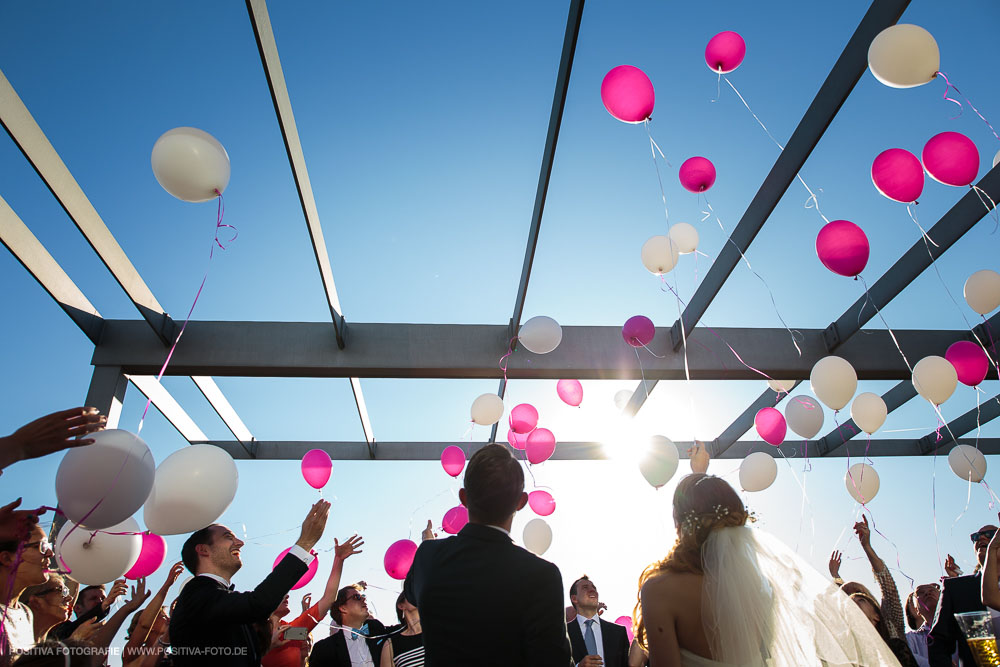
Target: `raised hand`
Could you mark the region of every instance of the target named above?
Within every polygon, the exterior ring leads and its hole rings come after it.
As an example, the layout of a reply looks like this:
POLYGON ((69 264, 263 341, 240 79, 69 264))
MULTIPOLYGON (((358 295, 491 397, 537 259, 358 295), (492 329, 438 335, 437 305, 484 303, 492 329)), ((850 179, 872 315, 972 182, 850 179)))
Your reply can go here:
POLYGON ((870 545, 870 530, 866 516, 862 514, 862 521, 855 523, 854 530, 863 548, 867 549, 870 545))
POLYGON ((17 510, 21 502, 21 497, 13 502, 0 508, 0 542, 7 541, 25 541, 38 521, 38 515, 44 513, 45 510, 17 510))
POLYGON ((102 601, 101 605, 104 610, 109 609, 116 599, 124 595, 128 591, 128 587, 126 583, 125 579, 116 579, 113 584, 105 599, 102 601))
POLYGON ((19 460, 36 458, 71 447, 93 444, 92 439, 76 439, 104 428, 107 418, 99 413, 96 408, 79 407, 44 416, 20 428, 11 435, 0 439, 0 461, 10 464, 19 460))
POLYGON ((328 501, 320 500, 313 505, 303 523, 299 539, 296 544, 305 550, 308 551, 317 543, 323 534, 331 505, 328 501))
POLYGON ((433 530, 432 521, 428 520, 427 525, 423 530, 421 534, 421 540, 424 541, 429 540, 436 539, 437 535, 433 530))
POLYGON ((168 588, 174 584, 184 570, 184 565, 182 561, 174 564, 168 573, 166 579, 164 586, 168 588))
POLYGON ((301 601, 302 611, 304 613, 310 609, 312 605, 311 600, 311 594, 307 593, 303 597, 301 601))
POLYGON ((124 603, 122 609, 126 610, 126 613, 131 613, 138 609, 150 596, 151 592, 146 589, 146 579, 143 577, 136 580, 135 586, 133 585, 130 599, 124 603))
POLYGON ((341 561, 345 560, 352 555, 364 552, 361 548, 364 544, 363 538, 357 535, 353 535, 341 545, 335 538, 335 549, 334 547, 335 558, 341 561))
POLYGON ((707 473, 710 460, 710 456, 703 442, 695 440, 694 445, 687 450, 690 460, 692 472, 697 473, 707 473))
POLYGON ((944 565, 945 572, 947 578, 962 576, 962 571, 955 561, 952 555, 948 553, 944 565))
POLYGON ((839 571, 841 564, 842 553, 838 550, 834 550, 831 555, 828 566, 831 576, 835 579, 839 579, 839 571))

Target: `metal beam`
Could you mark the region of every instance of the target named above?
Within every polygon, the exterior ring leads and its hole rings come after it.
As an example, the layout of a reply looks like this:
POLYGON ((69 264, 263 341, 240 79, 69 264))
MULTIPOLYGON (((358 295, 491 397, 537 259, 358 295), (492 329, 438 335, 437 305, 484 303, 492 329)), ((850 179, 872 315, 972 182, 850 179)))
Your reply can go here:
POLYGON ((867 52, 872 41, 879 32, 895 23, 909 4, 909 0, 875 0, 850 39, 836 63, 731 235, 730 242, 725 244, 685 309, 670 331, 675 350, 682 344, 681 323, 688 332, 694 328, 746 251, 803 166, 831 122, 867 68, 867 52))
MULTIPOLYGON (((822 438, 818 441, 814 454, 820 456, 828 456, 839 448, 843 446, 861 432, 855 423, 853 419, 848 419, 844 424, 831 430, 822 438)), ((886 405, 887 413, 891 413, 918 395, 911 379, 901 381, 881 396, 886 405)))
POLYGON ((59 305, 95 345, 99 342, 104 319, 77 286, 2 197, 0 197, 0 241, 59 305))
MULTIPOLYGON (((1000 417, 1000 395, 997 395, 975 409, 967 412, 947 424, 947 427, 943 427, 926 435, 918 441, 921 455, 931 454, 942 450, 954 441, 953 437, 958 438, 969 433, 981 425, 1000 417)), ((979 450, 984 450, 980 444, 979 450)), ((984 439, 978 441, 982 443, 984 439)))
MULTIPOLYGON (((776 392, 769 387, 749 406, 730 425, 720 436, 707 445, 710 455, 714 457, 720 456, 753 426, 755 417, 758 411, 766 407, 774 407, 788 396, 788 392, 776 392)), ((793 386, 793 390, 801 382, 800 380, 793 386)))
POLYGON ((62 160, 2 72, 0 70, 0 122, 16 144, 136 307, 165 345, 175 341, 178 330, 177 326, 152 294, 62 160))
POLYGON ((94 369, 86 400, 86 406, 98 408, 99 412, 107 417, 106 428, 111 429, 118 428, 123 404, 128 385, 128 381, 121 368, 116 366, 99 366, 94 369))
MULTIPOLYGON (((278 377, 445 378, 499 378, 495 350, 506 344, 507 326, 498 325, 384 324, 351 324, 356 334, 347 350, 338 349, 325 323, 223 322, 192 321, 188 325, 183 345, 178 347, 166 372, 170 375, 278 377)), ((692 379, 761 379, 756 372, 738 362, 726 343, 739 350, 747 363, 777 378, 806 379, 816 361, 827 355, 821 329, 802 330, 802 356, 789 355, 773 342, 787 338, 785 329, 734 329, 694 330, 687 357, 692 379)), ((588 327, 564 326, 562 343, 553 352, 530 359, 511 357, 507 373, 513 379, 641 379, 632 349, 622 343, 619 326, 588 327)), ((95 349, 92 364, 120 366, 131 375, 155 375, 162 365, 162 347, 140 321, 106 320, 101 343, 95 349)), ((853 364, 860 380, 899 380, 911 377, 888 332, 874 331, 846 342, 838 353, 853 364)), ((927 331, 896 330, 899 343, 912 359, 939 353, 968 332, 949 330, 927 331)), ((679 380, 685 377, 684 354, 652 346, 653 351, 663 356, 646 361, 643 370, 646 379, 679 380)))
MULTIPOLYGON (((468 457, 489 443, 419 442, 380 442, 374 457, 370 456, 367 442, 293 441, 257 441, 256 455, 251 457, 237 441, 207 441, 199 444, 212 444, 229 452, 235 459, 278 460, 299 460, 310 449, 322 449, 330 454, 331 458, 338 460, 417 461, 437 461, 445 447, 456 444, 462 448, 468 457)), ((550 461, 581 460, 603 460, 613 458, 600 442, 567 442, 559 443, 550 461)), ((800 443, 787 443, 778 448, 756 441, 739 441, 720 458, 728 460, 743 458, 752 451, 764 451, 776 457, 783 456, 792 460, 801 459, 799 449, 800 443)), ((880 439, 871 441, 870 457, 920 456, 919 441, 908 439, 880 439)), ((978 447, 986 455, 1000 454, 1000 438, 981 438, 978 447)), ((675 441, 681 459, 688 459, 687 450, 693 442, 675 441)), ((975 439, 960 439, 959 444, 975 444, 975 439)), ((833 458, 847 457, 847 452, 831 454, 833 458)), ((945 448, 950 450, 954 443, 946 443, 945 448)), ((523 456, 515 451, 517 458, 523 456)), ((815 443, 810 444, 810 452, 815 443)))
POLYGON ((253 436, 215 382, 210 376, 192 376, 193 381, 228 428, 241 443, 249 443, 254 440, 253 436))
POLYGON ((205 441, 207 437, 171 395, 153 375, 144 376, 131 374, 127 376, 134 386, 151 401, 152 405, 167 419, 188 442, 205 441))
MULTIPOLYGON (((519 284, 509 328, 511 338, 515 337, 520 325, 530 276, 554 160, 555 153, 562 121, 575 52, 581 24, 584 0, 571 0, 546 137, 526 247, 519 284)), ((503 399, 506 387, 506 380, 501 380, 497 394, 503 399)), ((490 442, 496 442, 498 424, 494 424, 491 431, 490 442)))

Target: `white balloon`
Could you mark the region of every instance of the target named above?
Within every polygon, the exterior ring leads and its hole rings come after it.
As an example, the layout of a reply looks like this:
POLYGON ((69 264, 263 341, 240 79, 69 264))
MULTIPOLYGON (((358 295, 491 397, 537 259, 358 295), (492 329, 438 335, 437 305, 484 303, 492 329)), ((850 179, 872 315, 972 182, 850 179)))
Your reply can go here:
POLYGON ((782 380, 768 379, 767 383, 770 388, 777 393, 789 393, 794 388, 797 381, 795 380, 782 380))
POLYGON ((102 529, 120 522, 131 516, 143 505, 151 490, 155 472, 155 461, 147 445, 135 435, 125 430, 109 429, 86 436, 95 441, 92 445, 69 449, 60 463, 56 477, 56 492, 59 506, 70 522, 83 523, 92 530, 102 529))
POLYGON ((868 53, 869 67, 876 79, 885 85, 896 88, 909 88, 925 84, 934 79, 940 67, 940 55, 937 43, 929 32, 920 26, 909 24, 898 24, 889 27, 880 32, 871 43, 868 53))
POLYGON ((967 445, 958 445, 949 452, 948 460, 950 467, 957 476, 965 480, 977 483, 984 479, 987 469, 987 463, 983 454, 974 447, 967 445))
POLYGON ((854 395, 857 387, 857 375, 851 364, 843 358, 836 356, 828 356, 815 363, 810 374, 810 382, 812 390, 819 400, 832 410, 839 410, 846 406, 854 395))
POLYGON ((226 451, 212 445, 190 445, 174 452, 158 466, 152 491, 144 507, 144 522, 149 530, 159 535, 170 535, 194 532, 215 522, 228 508, 235 496, 238 485, 238 472, 234 461, 226 451))
POLYGON ((864 392, 855 397, 850 409, 851 417, 857 426, 863 431, 871 435, 881 427, 886 419, 888 411, 885 402, 879 395, 869 392, 864 392))
POLYGON ((679 222, 670 227, 668 234, 668 238, 673 241, 677 248, 679 254, 686 254, 694 252, 697 248, 699 241, 699 235, 695 227, 688 223, 683 222, 679 222))
POLYGON ((791 430, 802 438, 810 439, 817 435, 822 427, 824 420, 823 409, 817 401, 807 396, 797 396, 791 398, 785 410, 786 423, 791 430))
POLYGON ((634 392, 624 389, 615 393, 614 398, 615 406, 620 410, 624 409, 634 392))
POLYGON ((647 448, 639 462, 639 470, 648 483, 655 488, 659 488, 666 484, 675 474, 679 465, 679 452, 674 442, 664 436, 653 435, 647 448))
POLYGON ((220 142, 203 130, 191 127, 177 127, 162 134, 154 145, 151 157, 152 168, 157 181, 168 193, 181 200, 195 203, 207 201, 215 198, 224 191, 230 179, 230 163, 228 154, 220 142))
POLYGON ((130 517, 119 523, 108 527, 105 532, 95 533, 68 521, 60 531, 56 540, 56 549, 60 558, 71 571, 72 578, 84 585, 98 585, 107 583, 123 576, 135 563, 140 555, 142 540, 138 523, 130 517), (136 533, 131 535, 113 535, 107 533, 123 533, 123 532, 136 533))
POLYGON ((957 386, 958 379, 955 367, 943 357, 931 355, 920 360, 913 368, 912 383, 919 394, 935 405, 941 405, 952 395, 957 386))
POLYGON ((679 257, 679 246, 666 236, 658 235, 650 238, 642 245, 641 260, 647 270, 656 275, 660 275, 670 272, 677 264, 679 257))
POLYGON ((857 463, 850 467, 845 477, 845 485, 850 496, 858 503, 865 504, 871 501, 879 491, 880 483, 878 474, 869 464, 857 463))
POLYGON ((552 531, 549 525, 541 518, 535 518, 527 523, 523 531, 523 541, 526 549, 539 556, 545 553, 551 545, 552 537, 552 531))
POLYGON ((991 270, 985 269, 973 273, 967 280, 964 287, 964 295, 967 302, 974 311, 983 315, 987 314, 1000 307, 1000 274, 991 270))
POLYGON ((497 423, 504 413, 504 406, 503 401, 497 394, 489 393, 485 393, 476 398, 471 407, 471 417, 473 422, 480 425, 491 425, 497 423))
POLYGON ((777 466, 773 457, 764 452, 754 452, 747 456, 741 464, 739 471, 739 477, 742 488, 747 491, 754 492, 763 490, 771 486, 777 477, 777 466))
POLYGON ((545 354, 551 352, 560 344, 562 337, 562 331, 560 325, 552 318, 545 316, 537 316, 530 319, 521 326, 518 333, 518 340, 529 351, 538 354, 545 354))

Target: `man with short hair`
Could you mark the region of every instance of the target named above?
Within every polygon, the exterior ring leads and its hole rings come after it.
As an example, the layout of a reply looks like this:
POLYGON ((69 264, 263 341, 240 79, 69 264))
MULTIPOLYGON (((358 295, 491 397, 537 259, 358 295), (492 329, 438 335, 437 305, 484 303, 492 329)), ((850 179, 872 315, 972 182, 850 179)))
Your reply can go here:
POLYGON ((987 611, 982 601, 981 582, 981 569, 985 562, 988 545, 998 529, 995 525, 987 524, 970 536, 974 546, 979 566, 974 574, 943 579, 943 589, 941 593, 938 614, 927 639, 928 659, 931 667, 951 667, 953 655, 958 648, 958 667, 973 667, 977 665, 953 614, 976 611, 987 611))
POLYGON ((100 621, 107 617, 112 604, 127 592, 127 585, 125 579, 118 579, 113 582, 110 592, 106 593, 104 585, 95 585, 87 586, 79 590, 73 609, 76 616, 75 620, 63 622, 52 628, 48 634, 48 638, 57 639, 67 639, 82 625, 91 619, 100 621))
POLYGON ((568 622, 567 627, 574 662, 580 667, 627 667, 630 644, 625 627, 605 621, 599 617, 600 603, 598 590, 586 574, 572 583, 569 590, 570 602, 577 613, 574 619, 568 622))
POLYGON ((384 635, 400 626, 387 629, 378 619, 371 618, 363 585, 359 583, 341 588, 336 599, 330 608, 330 614, 333 624, 330 636, 316 643, 309 657, 310 667, 376 667, 380 664, 381 644, 384 640, 384 635))
POLYGON ((244 543, 228 528, 219 524, 213 524, 192 534, 182 547, 182 560, 194 577, 182 588, 170 621, 169 631, 174 654, 173 663, 178 667, 193 665, 228 665, 244 667, 260 666, 262 656, 252 624, 266 621, 295 583, 299 580, 315 557, 309 552, 323 534, 331 503, 321 500, 313 505, 302 526, 298 541, 259 585, 251 592, 234 592, 230 580, 242 566, 240 551, 244 543))
POLYGON ((563 608, 562 582, 558 567, 513 544, 510 534, 514 514, 526 505, 523 470, 505 446, 490 443, 476 452, 467 465, 459 499, 469 512, 469 523, 456 535, 445 539, 424 541, 418 549, 404 585, 405 598, 419 609, 425 644, 425 666, 432 667, 457 665, 539 667, 572 665, 563 608))

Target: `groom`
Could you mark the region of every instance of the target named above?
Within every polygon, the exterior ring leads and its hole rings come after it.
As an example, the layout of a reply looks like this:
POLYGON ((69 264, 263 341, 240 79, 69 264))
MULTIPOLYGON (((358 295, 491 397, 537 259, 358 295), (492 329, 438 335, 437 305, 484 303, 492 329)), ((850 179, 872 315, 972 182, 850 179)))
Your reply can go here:
POLYGON ((569 589, 570 601, 577 613, 576 617, 567 624, 574 663, 580 667, 626 667, 630 645, 625 627, 602 620, 598 614, 600 603, 597 588, 589 578, 584 574, 580 579, 576 580, 569 589))

